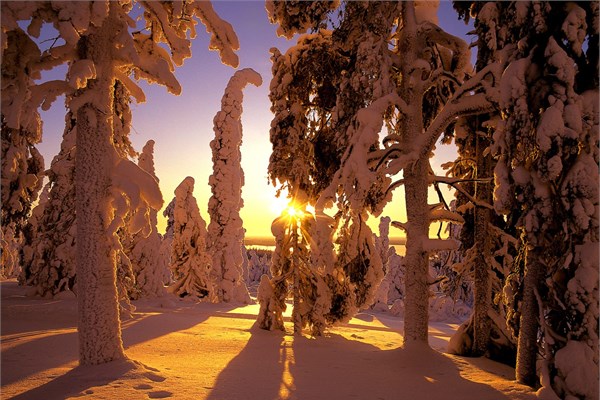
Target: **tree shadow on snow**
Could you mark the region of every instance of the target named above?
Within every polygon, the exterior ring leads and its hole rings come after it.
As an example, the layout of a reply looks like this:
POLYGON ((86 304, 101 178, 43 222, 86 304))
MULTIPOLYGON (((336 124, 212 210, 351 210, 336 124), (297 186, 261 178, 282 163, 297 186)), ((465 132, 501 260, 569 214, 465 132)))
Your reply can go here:
POLYGON ((250 331, 251 336, 243 350, 221 371, 216 380, 214 386, 208 395, 206 400, 254 400, 258 399, 265 400, 282 398, 279 394, 286 361, 286 341, 284 332, 272 332, 263 330, 253 325, 250 331))
POLYGON ((139 385, 130 389, 130 393, 142 393, 137 391, 143 388, 150 387, 150 385, 140 385, 139 382, 143 380, 150 382, 155 382, 165 380, 141 364, 130 360, 120 360, 104 364, 93 366, 79 366, 72 369, 65 374, 36 388, 35 388, 11 398, 14 400, 58 400, 73 397, 77 397, 94 394, 96 390, 93 388, 113 385, 114 388, 122 389, 125 381, 131 380, 139 385))
POLYGON ((312 340, 301 337, 294 338, 293 349, 295 362, 290 367, 290 372, 293 377, 295 390, 291 398, 304 399, 367 399, 423 399, 438 398, 462 400, 472 398, 491 400, 496 399, 509 399, 509 397, 487 385, 473 382, 461 377, 459 369, 450 359, 426 346, 421 346, 417 349, 405 350, 401 348, 390 350, 382 350, 370 344, 347 339, 334 333, 329 336, 312 340))
MULTIPOLYGON (((41 372, 70 365, 78 361, 78 338, 76 330, 77 312, 76 301, 72 299, 64 300, 53 300, 52 303, 65 302, 59 307, 64 313, 58 318, 47 318, 37 319, 36 316, 45 315, 48 311, 48 301, 43 299, 21 296, 14 302, 8 301, 2 305, 2 333, 1 374, 3 387, 28 378, 41 372), (20 313, 12 312, 11 307, 23 311, 20 313), (5 334, 8 326, 11 335, 5 334)), ((214 313, 227 311, 237 307, 229 304, 185 303, 177 308, 156 308, 140 307, 133 318, 122 321, 122 337, 125 349, 138 344, 175 332, 189 329, 205 321, 214 313)), ((78 367, 47 383, 68 379, 72 371, 78 371, 78 367)), ((24 288, 17 288, 20 293, 24 288)))
POLYGON ((425 346, 415 350, 396 349, 392 350, 382 350, 373 345, 334 334, 314 339, 253 328, 252 336, 244 350, 230 362, 218 377, 208 400, 247 399, 309 399, 313 400, 358 399, 419 399, 438 398, 462 400, 472 398, 491 400, 498 399, 509 399, 509 397, 487 385, 470 381, 461 377, 458 367, 447 357, 425 346))
POLYGON ((202 303, 196 304, 190 303, 190 304, 175 308, 158 309, 159 312, 145 313, 143 308, 139 307, 139 312, 135 313, 133 318, 122 321, 122 336, 125 349, 129 347, 167 335, 172 333, 189 329, 205 321, 210 317, 218 313, 224 313, 239 306, 225 303, 218 304, 202 303))

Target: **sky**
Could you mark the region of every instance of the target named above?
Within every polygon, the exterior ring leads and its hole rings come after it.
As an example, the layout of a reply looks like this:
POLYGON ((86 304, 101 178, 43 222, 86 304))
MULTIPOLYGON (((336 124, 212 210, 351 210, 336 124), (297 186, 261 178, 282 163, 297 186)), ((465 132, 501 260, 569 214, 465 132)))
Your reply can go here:
MULTIPOLYGON (((163 86, 140 84, 146 94, 146 102, 141 104, 132 103, 133 123, 130 138, 136 151, 140 151, 149 139, 156 141, 154 157, 156 171, 166 207, 173 197, 175 188, 188 175, 195 179, 195 195, 203 218, 208 222, 207 205, 211 194, 208 179, 212 172, 212 155, 209 143, 214 138, 213 119, 218 111, 224 90, 235 69, 221 64, 218 53, 208 50, 209 35, 199 23, 197 30, 198 35, 192 42, 192 55, 175 73, 183 89, 180 96, 170 95, 163 86)), ((238 53, 240 64, 238 69, 251 68, 262 75, 263 85, 259 88, 249 85, 245 88, 242 119, 243 129, 242 162, 245 178, 243 191, 244 207, 241 212, 247 237, 271 236, 270 225, 288 203, 285 199, 276 199, 276 189, 267 179, 268 162, 272 147, 268 137, 272 116, 268 97, 271 74, 270 48, 276 47, 283 53, 297 42, 297 36, 289 40, 276 36, 276 26, 269 23, 263 1, 220 1, 212 1, 216 12, 233 26, 241 43, 238 53)), ((60 97, 47 112, 42 112, 43 126, 43 141, 38 146, 48 168, 53 157, 58 153, 64 127, 64 100, 60 97)), ((458 20, 449 1, 441 1, 438 13, 441 27, 453 34, 467 39, 466 33, 471 29, 458 20)), ((402 188, 395 190, 393 200, 385 209, 381 216, 390 216, 392 220, 405 221, 403 201, 404 194, 402 188)), ((436 167, 455 158, 454 146, 439 146, 432 164, 436 167)), ((158 227, 160 233, 164 231, 167 222, 160 211, 158 227)), ((371 218, 370 225, 377 232, 378 219, 371 218)), ((390 236, 401 236, 403 232, 392 229, 390 236)), ((453 198, 448 194, 447 201, 453 198)))

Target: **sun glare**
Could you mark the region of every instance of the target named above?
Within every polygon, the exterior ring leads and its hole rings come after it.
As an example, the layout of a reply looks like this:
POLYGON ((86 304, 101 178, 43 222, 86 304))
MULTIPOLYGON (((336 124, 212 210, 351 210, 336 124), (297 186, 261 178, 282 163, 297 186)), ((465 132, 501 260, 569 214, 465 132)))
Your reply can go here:
POLYGON ((284 196, 283 195, 279 197, 273 197, 270 204, 270 208, 273 213, 277 215, 279 215, 284 211, 290 206, 289 202, 290 200, 284 196))
POLYGON ((285 210, 286 214, 289 216, 293 218, 297 218, 301 216, 302 215, 302 211, 296 208, 292 205, 289 205, 285 210))

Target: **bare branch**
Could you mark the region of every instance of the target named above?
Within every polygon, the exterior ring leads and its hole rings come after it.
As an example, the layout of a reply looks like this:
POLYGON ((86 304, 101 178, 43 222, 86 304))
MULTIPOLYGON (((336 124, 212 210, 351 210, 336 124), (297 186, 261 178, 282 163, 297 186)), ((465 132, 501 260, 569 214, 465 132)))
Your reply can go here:
POLYGON ((453 185, 459 183, 475 182, 480 183, 491 183, 493 180, 493 178, 454 178, 432 175, 431 174, 429 178, 431 183, 443 183, 449 185, 453 185))
POLYGON ((385 196, 387 197, 387 195, 398 187, 404 184, 404 179, 401 179, 393 183, 387 188, 385 196))
POLYGON ((392 221, 391 224, 391 226, 396 228, 399 229, 403 230, 406 232, 408 230, 406 224, 398 221, 392 221))
POLYGON ((492 210, 494 210, 494 207, 488 203, 480 201, 467 192, 464 188, 457 184, 460 183, 465 182, 468 180, 463 181, 461 180, 453 182, 452 183, 450 179, 448 182, 441 182, 453 187, 455 189, 467 197, 469 201, 471 201, 474 205, 492 210))

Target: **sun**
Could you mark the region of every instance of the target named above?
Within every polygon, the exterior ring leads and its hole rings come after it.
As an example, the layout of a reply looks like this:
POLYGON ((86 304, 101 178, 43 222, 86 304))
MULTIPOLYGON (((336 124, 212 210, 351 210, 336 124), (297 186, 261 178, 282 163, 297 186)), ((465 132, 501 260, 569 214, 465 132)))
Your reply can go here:
POLYGON ((284 211, 289 217, 294 218, 300 218, 303 214, 302 210, 301 210, 297 208, 292 204, 289 204, 285 210, 284 211))
POLYGON ((302 218, 304 215, 304 211, 299 207, 297 205, 294 200, 284 196, 274 197, 271 201, 270 208, 272 212, 278 215, 284 215, 287 217, 294 219, 302 218))

